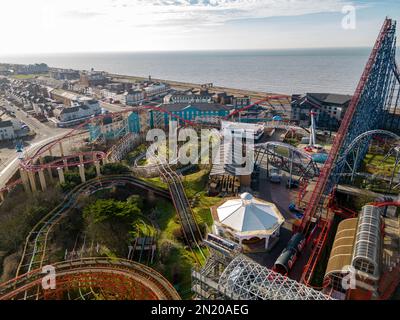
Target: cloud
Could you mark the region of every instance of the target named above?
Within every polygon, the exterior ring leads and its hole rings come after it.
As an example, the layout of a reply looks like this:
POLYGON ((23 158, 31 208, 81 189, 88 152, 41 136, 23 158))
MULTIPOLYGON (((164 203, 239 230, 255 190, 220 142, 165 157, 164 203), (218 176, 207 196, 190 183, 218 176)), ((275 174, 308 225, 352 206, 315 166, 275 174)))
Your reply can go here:
MULTIPOLYGON (((241 40, 255 47, 259 47, 259 39, 265 36, 274 37, 273 32, 269 33, 262 29, 250 28, 244 22, 273 17, 296 16, 318 13, 341 12, 343 5, 347 4, 347 0, 71 0, 65 1, 43 0, 0 0, 0 11, 5 13, 0 20, 0 36, 6 45, 0 52, 24 52, 28 50, 35 52, 114 50, 175 49, 219 47, 236 45, 243 46, 245 44, 235 44, 240 32, 241 40), (24 23, 15 24, 14 12, 18 12, 18 19, 24 23), (231 25, 231 21, 241 21, 240 28, 231 25), (77 36, 85 32, 91 36, 85 37, 77 36), (249 40, 254 39, 254 44, 249 40)), ((275 21, 276 28, 279 34, 282 25, 275 21)))
POLYGON ((73 10, 68 10, 70 11, 63 12, 62 16, 68 19, 85 19, 97 17, 105 14, 103 13, 91 11, 73 10))
POLYGON ((341 0, 135 0, 131 1, 123 0, 112 0, 113 8, 121 8, 130 9, 134 12, 140 12, 149 19, 145 22, 137 21, 137 26, 147 26, 151 25, 168 26, 177 26, 181 23, 186 26, 193 26, 197 27, 222 25, 233 20, 269 18, 270 17, 297 16, 317 13, 336 12, 340 12, 343 6, 350 3, 349 1, 341 0))

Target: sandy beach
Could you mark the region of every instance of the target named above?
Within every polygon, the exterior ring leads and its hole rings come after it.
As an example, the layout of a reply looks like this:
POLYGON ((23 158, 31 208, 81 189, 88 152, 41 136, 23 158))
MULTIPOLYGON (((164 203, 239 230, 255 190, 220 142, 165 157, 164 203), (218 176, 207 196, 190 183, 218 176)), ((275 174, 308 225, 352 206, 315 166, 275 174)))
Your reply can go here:
MULTIPOLYGON (((217 86, 213 86, 212 89, 213 92, 225 92, 237 96, 249 96, 253 99, 257 100, 264 99, 268 95, 283 95, 278 93, 271 93, 256 91, 223 87, 217 86)), ((201 89, 201 84, 182 82, 170 80, 152 78, 152 81, 158 81, 162 82, 167 83, 174 89, 179 90, 185 90, 193 88, 197 89, 201 89)), ((137 81, 148 80, 148 78, 144 77, 130 76, 114 74, 110 74, 114 81, 125 82, 133 82, 137 81)), ((282 94, 287 95, 289 99, 291 95, 282 94)))

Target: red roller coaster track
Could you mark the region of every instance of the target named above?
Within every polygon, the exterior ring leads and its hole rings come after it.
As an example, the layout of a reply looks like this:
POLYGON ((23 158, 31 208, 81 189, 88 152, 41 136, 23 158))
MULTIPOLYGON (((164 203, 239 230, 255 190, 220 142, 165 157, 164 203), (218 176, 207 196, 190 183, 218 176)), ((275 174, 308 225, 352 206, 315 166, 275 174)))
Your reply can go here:
MULTIPOLYGON (((149 109, 155 111, 165 113, 178 120, 188 125, 195 126, 201 126, 201 124, 196 122, 185 119, 162 108, 157 106, 147 105, 143 106, 128 108, 122 111, 101 115, 91 118, 82 123, 77 126, 60 138, 54 141, 39 149, 34 155, 24 161, 28 163, 50 149, 54 146, 61 141, 81 133, 77 131, 83 128, 88 124, 95 120, 99 120, 110 117, 115 117, 124 114, 145 109, 149 109)), ((258 104, 268 101, 275 100, 284 99, 288 99, 288 96, 284 95, 272 95, 268 96, 264 99, 259 100, 249 105, 243 107, 234 111, 223 119, 227 119, 258 104)))
POLYGON ((327 160, 321 170, 319 178, 311 196, 309 203, 307 207, 300 227, 302 231, 307 232, 308 230, 310 219, 315 216, 316 211, 320 206, 320 202, 327 183, 330 176, 333 165, 338 155, 347 133, 352 119, 359 103, 361 95, 368 79, 374 63, 376 59, 377 53, 388 30, 391 25, 391 20, 387 19, 384 24, 367 63, 357 87, 355 93, 345 114, 338 132, 335 138, 327 160))
MULTIPOLYGON (((332 171, 333 166, 346 137, 351 122, 359 104, 362 93, 365 87, 376 59, 379 48, 381 48, 383 41, 388 31, 392 24, 392 20, 386 19, 383 25, 367 63, 352 99, 343 119, 338 132, 335 138, 327 160, 324 165, 305 211, 300 227, 300 231, 307 234, 311 225, 311 219, 315 216, 317 211, 321 208, 323 196, 332 171)), ((328 238, 328 234, 330 230, 332 217, 327 217, 327 220, 323 219, 319 222, 321 231, 319 235, 312 253, 303 271, 302 281, 306 283, 310 283, 311 278, 314 273, 316 266, 325 244, 328 238)))
MULTIPOLYGON (((71 167, 83 163, 81 161, 67 161, 72 159, 79 158, 79 156, 86 156, 83 162, 85 164, 94 163, 92 162, 101 160, 107 155, 104 153, 95 151, 90 153, 78 153, 59 158, 51 163, 41 164, 35 164, 41 155, 43 155, 61 142, 72 137, 83 134, 80 130, 93 121, 104 119, 104 118, 115 117, 128 113, 148 109, 159 112, 165 113, 187 125, 192 126, 201 126, 202 124, 185 119, 162 108, 157 106, 146 105, 142 106, 128 108, 122 111, 96 116, 85 121, 72 129, 64 135, 56 140, 52 141, 41 147, 32 155, 21 162, 21 167, 28 171, 36 172, 48 168, 62 168, 71 167)), ((289 96, 285 95, 270 95, 265 98, 243 107, 232 112, 223 119, 227 119, 258 104, 275 100, 285 99, 289 99, 289 96)), ((6 191, 10 190, 17 185, 21 183, 21 179, 19 179, 8 184, 3 188, 0 191, 6 191)))

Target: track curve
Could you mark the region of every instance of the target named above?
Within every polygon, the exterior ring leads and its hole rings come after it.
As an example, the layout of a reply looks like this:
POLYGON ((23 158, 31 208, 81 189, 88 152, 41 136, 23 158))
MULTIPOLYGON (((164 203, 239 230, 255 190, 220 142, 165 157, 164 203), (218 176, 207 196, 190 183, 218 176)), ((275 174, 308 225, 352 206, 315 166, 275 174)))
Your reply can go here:
POLYGON ((54 226, 64 217, 65 217, 76 204, 81 194, 89 195, 99 190, 110 188, 114 186, 130 184, 142 189, 152 191, 157 195, 165 198, 170 199, 170 195, 168 191, 155 187, 139 179, 129 175, 114 175, 108 176, 98 177, 76 187, 68 193, 60 204, 40 220, 32 229, 26 238, 23 253, 20 262, 18 266, 16 275, 18 276, 29 272, 37 267, 42 267, 45 260, 48 236, 54 226))
POLYGON ((56 263, 52 265, 55 269, 56 275, 56 285, 55 289, 43 289, 42 282, 44 275, 41 268, 37 269, 1 284, 0 285, 0 300, 21 299, 27 299, 26 292, 35 293, 30 296, 36 299, 65 299, 67 293, 74 290, 88 289, 93 290, 100 290, 105 297, 114 299, 123 300, 140 300, 144 299, 155 300, 180 300, 181 298, 173 286, 159 273, 153 269, 139 263, 122 259, 96 257, 56 263))

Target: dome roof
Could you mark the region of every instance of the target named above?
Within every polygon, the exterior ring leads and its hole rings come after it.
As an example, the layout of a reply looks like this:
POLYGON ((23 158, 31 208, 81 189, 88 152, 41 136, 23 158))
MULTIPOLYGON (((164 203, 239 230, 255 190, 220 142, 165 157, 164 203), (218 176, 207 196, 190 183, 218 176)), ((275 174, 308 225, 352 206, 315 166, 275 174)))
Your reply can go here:
POLYGON ((253 196, 250 193, 246 192, 242 194, 241 193, 240 198, 245 201, 249 201, 253 200, 253 196))
POLYGON ((224 204, 217 208, 217 213, 220 223, 240 233, 246 234, 247 233, 257 233, 268 234, 273 232, 284 223, 284 218, 274 204, 256 199, 250 193, 243 193, 239 198, 226 201, 224 204))

